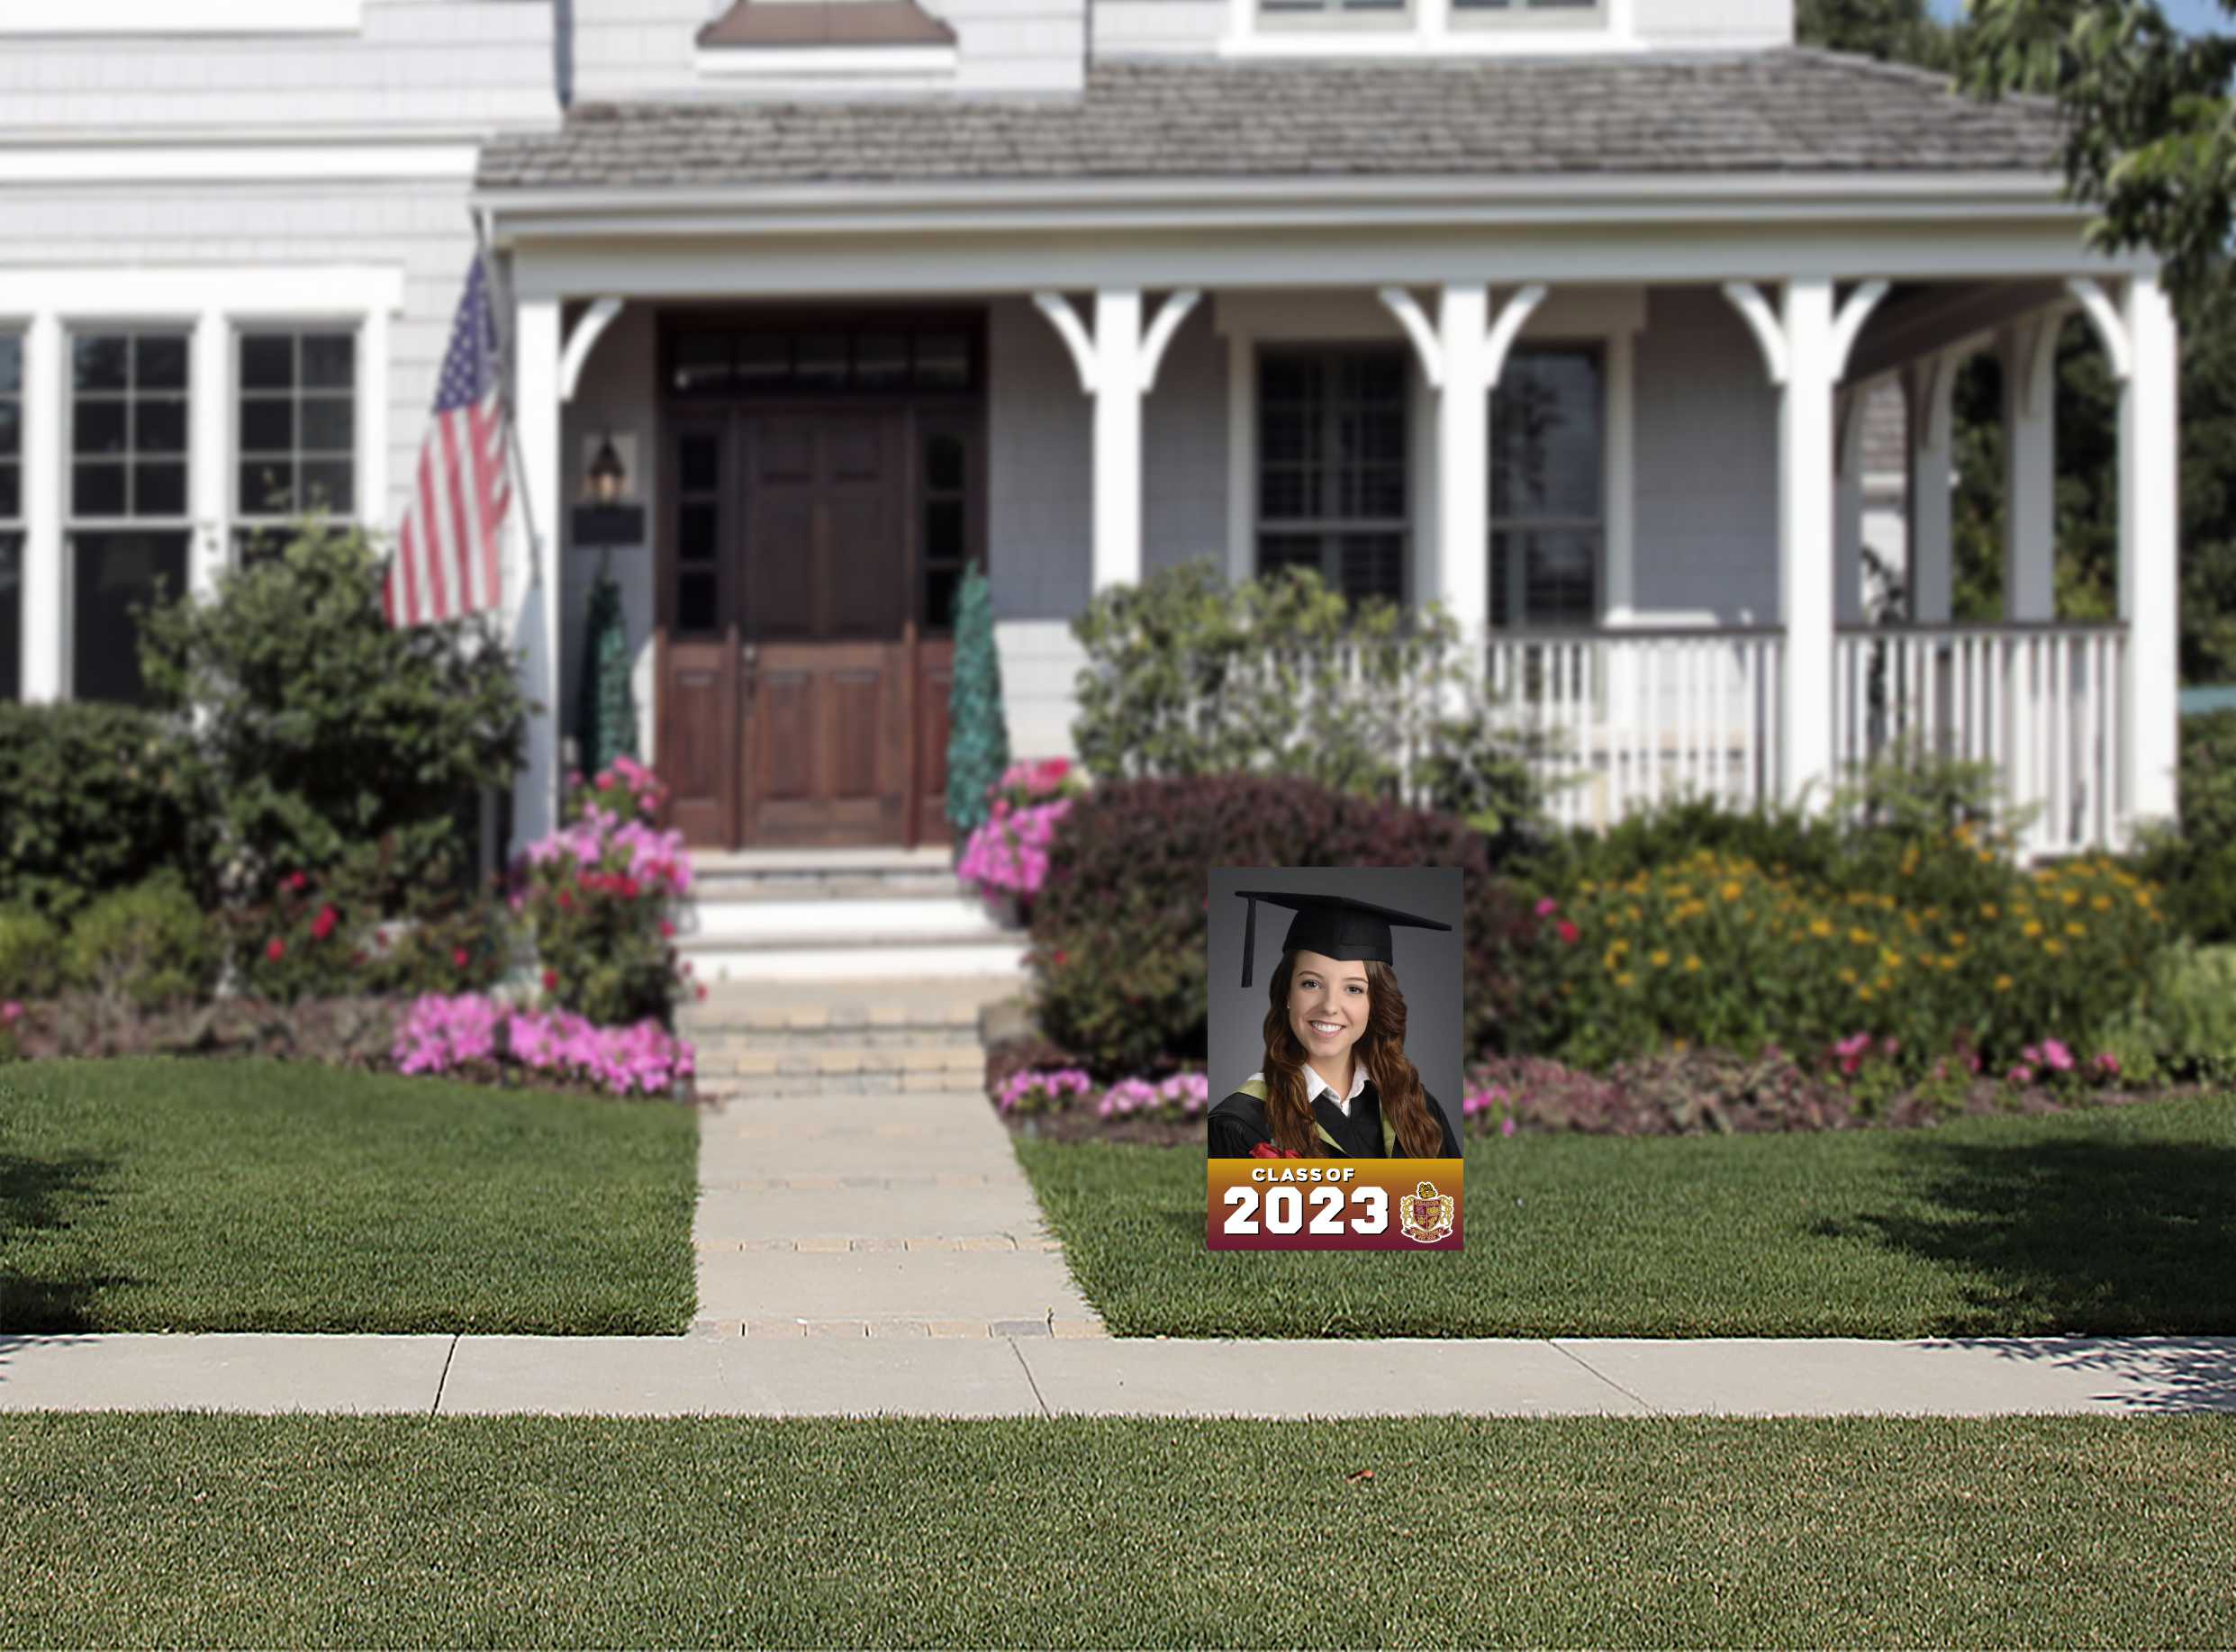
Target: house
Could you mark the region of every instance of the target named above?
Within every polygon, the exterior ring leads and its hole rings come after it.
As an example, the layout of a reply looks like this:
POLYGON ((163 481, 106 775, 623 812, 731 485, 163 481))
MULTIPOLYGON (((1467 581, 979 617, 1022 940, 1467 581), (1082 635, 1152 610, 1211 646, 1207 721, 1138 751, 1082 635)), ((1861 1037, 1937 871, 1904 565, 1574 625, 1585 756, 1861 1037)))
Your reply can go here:
POLYGON ((602 564, 622 582, 646 749, 676 790, 675 819, 696 845, 814 851, 940 844, 954 592, 968 562, 988 572, 1015 752, 1068 752, 1077 613, 1093 591, 1205 555, 1235 575, 1302 561, 1349 592, 1443 603, 1477 636, 1504 714, 1560 732, 1563 810, 1597 820, 1682 786, 1744 800, 1804 796, 1906 732, 2002 765, 2045 851, 2123 842, 2138 820, 2173 815, 2176 735, 2176 332, 2150 256, 2093 254, 2059 189, 2052 111, 2027 99, 1978 104, 1924 73, 1795 47, 1790 0, 79 0, 61 34, 48 10, 1 0, 8 214, 14 462, 0 456, 22 563, 20 693, 125 693, 117 604, 153 566, 209 579, 272 501, 322 492, 387 528, 399 519, 450 311, 478 235, 495 253, 530 528, 507 585, 539 718, 512 811, 517 839, 552 819, 590 582, 602 564), (2122 383, 2119 620, 2059 622, 2051 601, 2054 340, 2078 311, 2122 383), (1950 623, 1950 382, 1966 351, 2005 361, 2009 612, 1994 626, 1950 623), (611 447, 644 515, 638 544, 574 542, 593 456, 611 447), (1902 551, 1907 611, 1870 626, 1865 546, 1902 551))

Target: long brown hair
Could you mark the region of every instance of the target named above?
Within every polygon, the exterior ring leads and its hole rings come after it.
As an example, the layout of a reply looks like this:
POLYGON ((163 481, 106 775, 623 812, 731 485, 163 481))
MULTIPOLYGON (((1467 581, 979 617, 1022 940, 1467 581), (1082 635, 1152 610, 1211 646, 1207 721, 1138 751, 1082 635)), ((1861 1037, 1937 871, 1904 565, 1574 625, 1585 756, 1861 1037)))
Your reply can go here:
MULTIPOLYGON (((1363 1062, 1403 1156, 1435 1158, 1443 1156, 1443 1129, 1433 1115, 1417 1069, 1405 1053, 1407 1007, 1392 968, 1371 959, 1365 962, 1370 1005, 1367 1026, 1353 1049, 1353 1059, 1363 1062)), ((1296 953, 1286 950, 1268 980, 1270 1008, 1263 1025, 1267 1121, 1275 1147, 1319 1157, 1322 1146, 1301 1072, 1309 1057, 1290 1025, 1287 1001, 1296 953)))

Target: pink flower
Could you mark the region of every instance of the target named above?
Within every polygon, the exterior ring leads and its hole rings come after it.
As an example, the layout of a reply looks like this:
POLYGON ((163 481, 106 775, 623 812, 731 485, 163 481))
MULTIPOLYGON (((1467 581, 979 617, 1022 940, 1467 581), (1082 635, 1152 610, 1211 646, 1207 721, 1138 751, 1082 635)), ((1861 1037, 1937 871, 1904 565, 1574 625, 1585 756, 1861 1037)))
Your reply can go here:
POLYGON ((23 1006, 18 1001, 11 1000, 0 1005, 0 1025, 11 1025, 22 1018, 24 1013, 23 1006))
POLYGON ((1534 908, 1536 916, 1542 918, 1553 915, 1558 908, 1558 902, 1553 897, 1543 897, 1536 904, 1534 908))
POLYGON ((2031 1068, 2023 1065, 2011 1068, 2005 1076, 2008 1081, 2016 1084, 2027 1084, 2032 1081, 2034 1075, 2031 1068))
POLYGON ((299 870, 289 875, 285 886, 290 891, 298 892, 307 887, 308 880, 305 873, 299 870))
POLYGON ((2061 1072, 2072 1070, 2075 1064, 2069 1048, 2053 1037, 2044 1039, 2041 1046, 2042 1059, 2054 1070, 2061 1072))
POLYGON ((332 932, 338 921, 338 915, 335 909, 330 905, 322 907, 312 924, 311 932, 313 939, 323 940, 332 932))
POLYGON ((2108 1075, 2117 1075, 2122 1069, 2116 1056, 2108 1052, 2098 1053, 2095 1060, 2094 1064, 2098 1070, 2108 1075))
POLYGON ((454 949, 453 957, 454 966, 462 969, 466 967, 470 961, 466 949, 462 947, 454 949))
POLYGON ((1503 1137, 1512 1137, 1516 1132, 1516 1120, 1510 1115, 1502 1121, 1500 1133, 1503 1137))
POLYGON ((595 788, 602 792, 610 790, 615 783, 614 776, 610 772, 602 772, 596 777, 595 788))
POLYGON ((1580 937, 1580 931, 1575 924, 1564 918, 1556 925, 1556 931, 1563 943, 1574 944, 1580 937))
POLYGON ((277 962, 285 956, 285 945, 282 938, 276 936, 270 939, 265 951, 267 960, 277 962))

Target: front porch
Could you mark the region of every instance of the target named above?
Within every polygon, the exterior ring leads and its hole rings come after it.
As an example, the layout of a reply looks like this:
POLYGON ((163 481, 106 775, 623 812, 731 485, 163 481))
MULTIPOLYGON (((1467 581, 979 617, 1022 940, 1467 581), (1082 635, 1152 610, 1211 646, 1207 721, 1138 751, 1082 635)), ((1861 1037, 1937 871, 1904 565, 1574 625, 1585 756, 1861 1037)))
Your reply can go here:
MULTIPOLYGON (((569 302, 578 276, 516 253, 521 414, 535 521, 564 524, 576 456, 616 425, 634 433, 652 543, 621 565, 647 746, 664 771, 715 762, 716 787, 752 786, 779 748, 802 787, 908 798, 911 820, 857 807, 861 843, 937 841, 946 722, 926 654, 946 649, 959 555, 989 571, 1018 756, 1068 752, 1072 617, 1090 593, 1206 553, 1239 578, 1302 555, 1343 583, 1445 609, 1475 638, 1501 716, 1554 738, 1541 762, 1563 821, 1602 826, 1648 801, 1683 794, 1824 805, 1833 786, 1904 743, 1997 765, 2035 853, 2124 844, 2137 821, 2174 813, 2174 328, 2150 272, 2076 275, 2078 253, 1970 255, 1993 272, 1958 274, 1942 248, 1880 247, 1857 265, 1893 275, 1730 277, 1715 268, 1665 281, 1548 280, 1280 286, 1259 261, 1227 286, 951 287, 928 292, 838 270, 852 322, 831 329, 832 300, 815 308, 845 375, 926 313, 964 321, 973 364, 937 396, 879 418, 875 497, 834 537, 820 494, 774 511, 756 503, 749 437, 732 478, 711 486, 676 444, 708 424, 674 394, 672 340, 711 312, 779 335, 797 375, 803 303, 778 261, 747 294, 693 285, 569 302), (2053 435, 2047 374, 2058 322, 2085 313, 2123 386, 2118 620, 2061 623, 2051 605, 2053 435), (2009 383, 2005 619, 1961 626, 1950 620, 1950 379, 1965 352, 2001 352, 2009 383), (853 699, 801 700, 783 738, 752 704, 760 604, 707 609, 715 587, 767 591, 767 557, 821 569, 790 595, 823 617, 822 641, 885 648, 909 691, 870 689, 873 664, 849 656, 853 699), (1862 393, 1891 378, 1907 402, 1907 615, 1866 624, 1859 450, 1862 393), (742 528, 710 551, 683 514, 719 498, 742 528), (670 662, 700 660, 701 709, 687 727, 670 662), (827 622, 846 601, 880 633, 841 639, 827 622), (1399 377, 1377 392, 1342 363, 1394 364, 1399 377), (760 714, 760 754, 728 757, 760 714)), ((525 633, 559 705, 573 704, 572 638, 593 558, 574 548, 549 568, 558 600, 525 633)), ((516 817, 529 835, 558 761, 557 724, 544 719, 516 817)), ((711 847, 754 846, 745 817, 733 792, 693 828, 711 847)), ((826 420, 897 404, 847 381, 819 404, 826 420)), ((767 405, 741 392, 731 411, 752 425, 767 405)))

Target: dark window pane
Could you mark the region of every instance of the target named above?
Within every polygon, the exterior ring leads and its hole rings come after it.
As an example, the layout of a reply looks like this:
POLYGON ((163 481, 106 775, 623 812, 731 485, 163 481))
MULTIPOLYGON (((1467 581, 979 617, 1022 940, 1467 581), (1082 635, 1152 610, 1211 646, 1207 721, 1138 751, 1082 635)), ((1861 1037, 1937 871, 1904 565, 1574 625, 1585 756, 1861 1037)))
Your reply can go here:
POLYGON ((282 390, 293 387, 294 339, 292 335, 245 334, 240 338, 240 387, 244 390, 282 390))
POLYGON ((290 400, 273 397, 244 398, 240 409, 240 444, 242 452, 286 454, 294 442, 294 404, 290 400))
POLYGON ((910 370, 908 340, 906 335, 892 333, 865 333, 858 336, 855 344, 855 383, 863 388, 886 388, 906 383, 910 370))
POLYGON ((1289 566, 1301 566, 1323 572, 1323 544, 1317 536, 1266 533, 1259 538, 1259 570, 1261 574, 1271 574, 1289 566))
POLYGON ((348 390, 354 386, 355 338, 351 332, 305 334, 301 343, 303 385, 308 389, 348 390))
POLYGON ((1264 398, 1293 401, 1304 399, 1316 393, 1317 386, 1314 364, 1301 358, 1275 355, 1261 356, 1259 366, 1260 393, 1264 398))
POLYGON ((672 387, 684 394, 717 393, 729 388, 729 336, 715 332, 696 332, 683 334, 675 340, 672 387))
POLYGON ((802 333, 796 341, 796 375, 802 387, 832 388, 845 384, 847 367, 847 341, 844 333, 802 333))
POLYGON ((1270 464, 1292 464, 1317 459, 1317 420, 1315 410, 1300 404, 1269 402, 1263 411, 1260 435, 1261 459, 1270 464))
POLYGON ((133 402, 133 447, 138 456, 184 455, 187 450, 187 403, 178 398, 142 398, 133 402))
POLYGON ((1598 529, 1502 530, 1492 534, 1492 623, 1533 626, 1583 626, 1596 624, 1598 618, 1597 574, 1600 537, 1598 529))
POLYGON ((174 516, 185 513, 186 503, 186 466, 183 461, 164 461, 134 465, 131 513, 136 517, 174 516))
POLYGON ((183 530, 160 532, 133 531, 80 533, 73 536, 75 570, 73 639, 74 691, 77 699, 136 701, 145 697, 138 657, 138 625, 131 611, 132 606, 175 599, 185 588, 188 534, 183 530))
POLYGON ((245 515, 285 515, 294 509, 293 466, 290 461, 268 458, 245 461, 240 465, 237 509, 245 515))
POLYGON ((964 505, 961 499, 933 500, 926 505, 924 555, 929 561, 957 561, 964 555, 964 505))
POLYGON ((964 485, 964 445, 962 437, 951 431, 934 431, 927 437, 925 449, 925 483, 930 489, 946 492, 961 491, 964 485))
POLYGON ((790 381, 792 374, 791 344, 788 335, 768 332, 749 332, 739 337, 738 353, 738 387, 743 391, 764 390, 781 386, 790 381))
POLYGON ((677 620, 679 629, 687 632, 712 631, 717 626, 717 576, 711 572, 683 573, 679 578, 677 620))
POLYGON ((140 334, 134 338, 135 388, 141 391, 182 391, 187 388, 187 340, 181 335, 140 334))
POLYGON ((916 383, 921 387, 946 389, 968 387, 972 378, 968 335, 941 330, 919 333, 914 341, 916 383))
POLYGON ((304 508, 346 515, 355 509, 353 465, 349 460, 305 460, 299 470, 304 508))
POLYGON ((349 399, 335 397, 306 397, 302 403, 302 447, 307 453, 346 454, 352 452, 354 442, 353 404, 349 399))
POLYGON ((0 333, 0 395, 18 395, 22 389, 22 361, 23 339, 20 334, 0 333))
POLYGON ((22 510, 20 466, 15 461, 0 462, 0 521, 18 518, 22 510))
POLYGON ((717 488, 719 482, 719 439, 711 433, 693 433, 683 437, 681 443, 680 485, 685 492, 708 492, 717 488))
POLYGON ((952 630, 955 621, 955 609, 964 572, 959 568, 927 570, 926 574, 926 627, 935 631, 952 630))
POLYGON ((1404 538, 1402 535, 1393 534, 1355 534, 1344 536, 1340 546, 1341 583, 1347 599, 1357 603, 1377 595, 1396 602, 1402 600, 1403 584, 1404 538))
POLYGON ((122 516, 125 510, 124 467, 119 464, 80 464, 73 465, 71 513, 82 517, 122 516))
POLYGON ((1406 476, 1402 465, 1373 465, 1358 467, 1340 474, 1336 515, 1344 518, 1402 518, 1406 510, 1406 476))
POLYGON ((21 423, 21 402, 14 400, 0 399, 0 457, 14 457, 20 454, 22 438, 21 423))
POLYGON ((121 401, 80 401, 75 403, 73 420, 73 452, 79 456, 124 453, 127 446, 127 404, 121 401))
POLYGON ((1398 353, 1378 353, 1343 358, 1343 370, 1339 377, 1340 393, 1347 399, 1387 402, 1401 399, 1405 389, 1404 357, 1398 353))
POLYGON ((1260 481, 1260 516, 1270 520, 1295 519, 1317 515, 1308 473, 1292 466, 1281 468, 1268 467, 1262 471, 1260 481))
POLYGON ((122 391, 128 386, 129 338, 122 334, 78 335, 72 338, 72 389, 80 392, 122 391))
POLYGON ((717 549, 718 510, 712 503, 686 503, 682 507, 678 551, 683 559, 695 561, 711 560, 717 549))
POLYGON ((1503 373, 1491 409, 1492 514, 1500 519, 1558 518, 1596 519, 1601 512, 1601 444, 1598 357, 1594 354, 1571 349, 1544 348, 1516 352, 1503 373))
POLYGON ((0 533, 0 702, 18 700, 21 696, 21 612, 22 535, 18 533, 0 533))

